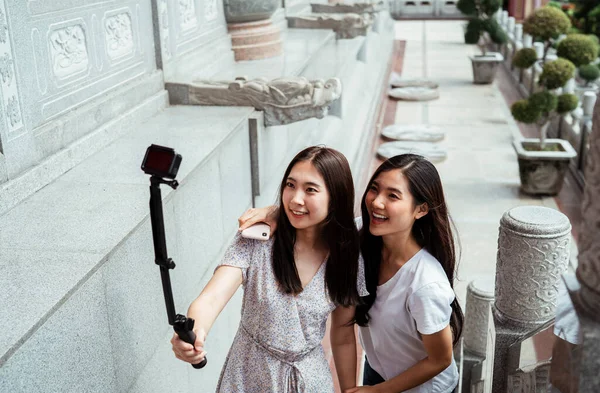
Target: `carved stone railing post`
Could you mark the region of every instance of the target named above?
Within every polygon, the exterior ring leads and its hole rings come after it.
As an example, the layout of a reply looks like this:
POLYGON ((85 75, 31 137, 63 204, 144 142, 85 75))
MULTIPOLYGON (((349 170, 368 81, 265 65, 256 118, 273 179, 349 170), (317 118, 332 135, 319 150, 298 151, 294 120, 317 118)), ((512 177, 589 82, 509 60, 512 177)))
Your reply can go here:
POLYGON ((281 125, 311 118, 322 118, 328 113, 329 107, 332 103, 340 98, 342 90, 341 81, 337 78, 310 81, 304 77, 291 77, 269 80, 262 78, 251 80, 241 77, 233 81, 219 81, 205 80, 195 81, 189 84, 168 83, 166 87, 170 92, 170 101, 172 105, 242 106, 248 106, 264 112, 265 126, 281 125))
POLYGON ((500 222, 496 271, 495 300, 493 308, 493 315, 496 334, 495 339, 493 382, 492 389, 493 393, 507 393, 507 374, 518 368, 518 360, 508 356, 508 348, 528 333, 546 323, 554 317, 560 277, 566 271, 569 259, 569 249, 571 224, 564 214, 556 210, 539 206, 523 206, 511 209, 504 214, 500 222))
POLYGON ((465 321, 463 333, 463 342, 464 348, 462 356, 463 369, 462 380, 462 393, 470 393, 472 383, 471 374, 474 367, 479 364, 486 358, 488 342, 488 324, 494 296, 493 282, 482 280, 484 281, 474 281, 470 283, 467 289, 465 316, 465 321))
POLYGON ((276 10, 280 7, 281 0, 223 0, 225 18, 226 18, 228 29, 232 39, 232 47, 234 54, 236 60, 254 60, 268 58, 282 54, 282 42, 280 36, 280 28, 272 23, 271 17, 276 10))
POLYGON ((578 243, 579 253, 576 275, 579 285, 571 285, 567 282, 569 292, 580 321, 583 339, 582 348, 582 356, 580 366, 579 393, 596 393, 600 391, 600 380, 598 376, 600 368, 600 358, 597 353, 600 349, 600 100, 596 100, 593 117, 592 133, 590 137, 589 148, 585 170, 585 185, 582 208, 583 216, 578 243))

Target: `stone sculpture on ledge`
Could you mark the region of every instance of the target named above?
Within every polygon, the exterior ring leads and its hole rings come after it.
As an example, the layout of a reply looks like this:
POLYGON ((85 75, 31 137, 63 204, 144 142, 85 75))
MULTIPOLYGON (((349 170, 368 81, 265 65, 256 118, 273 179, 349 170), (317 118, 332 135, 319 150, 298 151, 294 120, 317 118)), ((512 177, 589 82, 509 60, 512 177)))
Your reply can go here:
POLYGON ((287 17, 288 21, 288 27, 293 28, 324 29, 329 29, 335 31, 337 39, 350 39, 359 36, 366 36, 368 29, 373 23, 373 17, 367 13, 363 14, 349 13, 343 14, 311 14, 287 17))
POLYGON ((250 106, 264 112, 265 126, 283 125, 315 117, 321 119, 328 113, 329 106, 341 96, 342 88, 341 81, 337 78, 332 78, 325 81, 319 79, 310 81, 304 77, 292 77, 278 78, 270 81, 265 78, 260 78, 249 80, 244 77, 239 77, 232 81, 221 81, 203 80, 195 81, 190 84, 168 84, 167 88, 171 91, 171 104, 221 106, 250 106))
POLYGON ((376 13, 382 11, 384 8, 384 2, 382 1, 373 2, 369 1, 364 2, 359 2, 351 4, 337 3, 333 4, 311 3, 312 12, 317 13, 354 13, 358 14, 371 13, 376 13))

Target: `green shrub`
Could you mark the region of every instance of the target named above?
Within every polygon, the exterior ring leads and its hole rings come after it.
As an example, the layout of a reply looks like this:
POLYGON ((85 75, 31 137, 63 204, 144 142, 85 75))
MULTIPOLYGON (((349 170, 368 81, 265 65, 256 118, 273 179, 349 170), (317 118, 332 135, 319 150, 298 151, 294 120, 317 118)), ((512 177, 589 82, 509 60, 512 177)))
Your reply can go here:
POLYGON ((459 0, 457 4, 457 8, 465 15, 469 16, 480 17, 484 14, 490 18, 502 5, 502 0, 459 0))
POLYGON ((566 34, 571 27, 571 23, 569 19, 562 10, 552 7, 545 6, 537 9, 536 11, 525 20, 523 27, 524 32, 542 40, 546 41, 552 38, 556 38, 561 34, 566 34))
POLYGON ((594 81, 600 77, 600 70, 597 65, 590 64, 580 66, 578 72, 579 76, 587 82, 589 83, 594 81))
POLYGON ((541 116, 541 112, 536 108, 531 105, 528 100, 519 100, 514 103, 511 107, 511 112, 516 121, 527 124, 531 124, 537 122, 541 116))
POLYGON ((529 105, 537 110, 542 113, 547 113, 552 111, 557 108, 558 100, 557 96, 547 91, 542 91, 544 92, 532 93, 528 99, 529 105))
POLYGON ((465 15, 470 16, 476 16, 477 14, 477 6, 474 0, 459 0, 457 3, 457 7, 460 12, 465 15))
POLYGON ((559 59, 547 63, 543 66, 543 70, 540 76, 539 81, 540 85, 544 86, 548 89, 552 90, 564 86, 569 79, 572 78, 575 70, 573 63, 566 59, 558 58, 559 59))
POLYGON ((532 48, 523 48, 518 50, 513 57, 512 61, 512 65, 518 68, 525 69, 529 68, 535 64, 537 60, 537 55, 536 51, 532 48))
POLYGON ((577 96, 573 94, 563 94, 558 97, 558 101, 556 109, 556 112, 563 115, 576 109, 578 105, 579 101, 577 96))
POLYGON ((505 44, 508 40, 508 36, 495 19, 491 18, 490 19, 484 20, 483 29, 488 32, 490 39, 496 44, 505 44))
POLYGON ((598 47, 594 41, 587 36, 582 34, 573 34, 568 36, 558 44, 557 51, 557 55, 570 61, 577 67, 588 64, 595 60, 598 56, 598 47))

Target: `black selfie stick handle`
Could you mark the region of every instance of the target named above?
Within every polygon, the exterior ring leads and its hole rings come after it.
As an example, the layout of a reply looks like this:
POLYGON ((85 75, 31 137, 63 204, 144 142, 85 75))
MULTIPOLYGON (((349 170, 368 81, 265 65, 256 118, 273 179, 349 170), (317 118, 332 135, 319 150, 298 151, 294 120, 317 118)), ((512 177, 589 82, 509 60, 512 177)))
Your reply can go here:
MULTIPOLYGON (((152 176, 150 190, 150 214, 155 254, 155 262, 160 266, 161 278, 168 320, 169 324, 173 325, 175 331, 182 340, 193 345, 197 336, 193 333, 194 320, 186 317, 180 314, 176 315, 170 278, 169 270, 175 268, 175 264, 172 259, 168 257, 167 251, 162 204, 162 200, 160 188, 160 184, 170 184, 156 176, 152 176)), ((198 370, 207 364, 206 356, 200 363, 191 365, 198 370)))
MULTIPOLYGON (((193 345, 195 344, 196 336, 193 330, 194 323, 194 319, 186 317, 180 314, 177 314, 173 326, 175 331, 180 338, 182 340, 193 345)), ((196 364, 191 365, 196 369, 200 369, 204 367, 207 363, 207 359, 205 355, 205 358, 201 362, 196 364)))

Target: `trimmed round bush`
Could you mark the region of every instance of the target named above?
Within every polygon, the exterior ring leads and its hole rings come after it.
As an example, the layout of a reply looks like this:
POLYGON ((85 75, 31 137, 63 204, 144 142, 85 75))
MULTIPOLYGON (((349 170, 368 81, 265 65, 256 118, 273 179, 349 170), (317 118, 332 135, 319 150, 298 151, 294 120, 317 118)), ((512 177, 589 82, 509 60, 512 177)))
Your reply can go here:
POLYGON ((589 36, 581 34, 573 34, 568 36, 558 44, 557 51, 558 56, 569 60, 577 67, 591 63, 594 60, 598 57, 598 47, 593 40, 589 38, 589 36))
POLYGON ((482 33, 484 30, 484 24, 482 20, 475 18, 468 21, 465 33, 465 43, 470 44, 476 44, 478 43, 482 33))
POLYGON ((457 7, 462 14, 469 16, 473 16, 477 15, 478 10, 476 4, 474 0, 459 0, 457 3, 457 7))
POLYGON ((594 81, 600 77, 600 70, 597 65, 592 64, 589 64, 579 67, 578 73, 580 77, 589 83, 594 81))
POLYGON ((529 68, 535 64, 537 60, 537 54, 534 48, 523 48, 518 50, 513 57, 512 61, 512 65, 518 68, 525 69, 529 68))
POLYGON ((563 115, 576 109, 578 106, 579 101, 577 96, 573 94, 561 94, 557 99, 557 103, 556 112, 563 115))
POLYGON ((484 21, 483 27, 485 31, 487 31, 492 41, 497 44, 503 44, 508 41, 508 37, 504 30, 500 26, 498 22, 494 19, 488 19, 484 21))
POLYGON ((540 84, 551 90, 559 88, 565 85, 570 78, 572 78, 575 70, 573 63, 565 59, 559 58, 551 62, 546 63, 540 76, 539 81, 540 84))
POLYGON ((514 103, 511 107, 511 112, 516 121, 527 124, 532 124, 539 120, 541 113, 526 100, 519 100, 514 103))
POLYGON ((571 23, 569 19, 562 10, 552 7, 545 6, 537 9, 534 13, 525 20, 523 27, 524 32, 542 40, 546 41, 552 38, 556 38, 561 34, 566 34, 571 27, 571 23))
POLYGON ((551 112, 557 108, 558 100, 557 96, 549 92, 545 91, 532 94, 528 99, 530 106, 538 110, 539 112, 544 113, 551 112))

